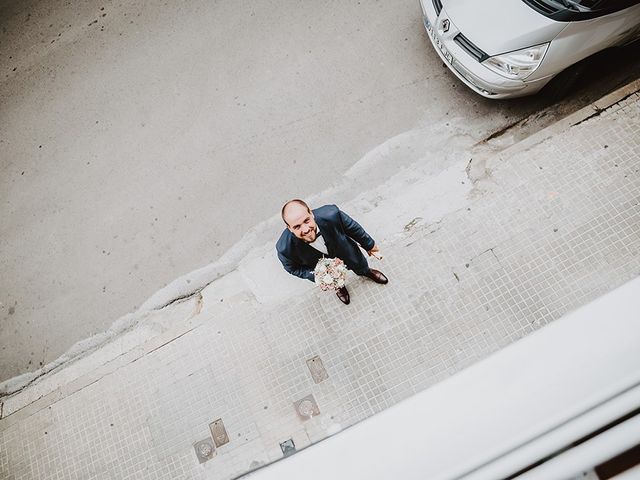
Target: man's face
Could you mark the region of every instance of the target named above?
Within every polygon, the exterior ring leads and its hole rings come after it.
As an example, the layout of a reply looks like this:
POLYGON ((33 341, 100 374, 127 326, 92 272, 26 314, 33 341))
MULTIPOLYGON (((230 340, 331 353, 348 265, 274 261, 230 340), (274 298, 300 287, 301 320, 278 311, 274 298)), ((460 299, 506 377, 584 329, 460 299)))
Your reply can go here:
POLYGON ((308 211, 304 206, 296 203, 292 203, 287 206, 284 213, 284 218, 288 226, 288 229, 298 238, 308 243, 315 241, 316 237, 316 231, 317 227, 314 218, 313 214, 308 211))

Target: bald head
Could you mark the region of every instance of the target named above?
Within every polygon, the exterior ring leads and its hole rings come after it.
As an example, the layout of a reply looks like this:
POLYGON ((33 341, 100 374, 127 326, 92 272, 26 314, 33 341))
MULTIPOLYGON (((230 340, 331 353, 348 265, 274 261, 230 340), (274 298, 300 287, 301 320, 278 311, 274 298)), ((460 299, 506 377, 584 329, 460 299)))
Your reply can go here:
POLYGON ((287 218, 287 217, 304 210, 304 212, 311 213, 309 206, 303 200, 299 199, 294 199, 286 202, 283 206, 281 211, 281 215, 283 220, 287 226, 291 226, 287 218))
POLYGON ((303 200, 297 199, 286 202, 282 208, 281 215, 287 227, 295 236, 304 241, 309 243, 315 241, 317 226, 312 212, 308 205, 303 200))

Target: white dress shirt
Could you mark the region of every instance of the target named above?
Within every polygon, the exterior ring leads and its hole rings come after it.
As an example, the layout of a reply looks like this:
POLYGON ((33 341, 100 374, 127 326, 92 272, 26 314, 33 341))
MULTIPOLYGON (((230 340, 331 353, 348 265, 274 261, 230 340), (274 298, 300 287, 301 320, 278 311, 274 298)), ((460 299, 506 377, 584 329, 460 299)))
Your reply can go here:
POLYGON ((325 255, 328 255, 328 250, 325 243, 324 239, 321 235, 321 233, 318 228, 316 231, 316 240, 308 244, 312 247, 325 255))

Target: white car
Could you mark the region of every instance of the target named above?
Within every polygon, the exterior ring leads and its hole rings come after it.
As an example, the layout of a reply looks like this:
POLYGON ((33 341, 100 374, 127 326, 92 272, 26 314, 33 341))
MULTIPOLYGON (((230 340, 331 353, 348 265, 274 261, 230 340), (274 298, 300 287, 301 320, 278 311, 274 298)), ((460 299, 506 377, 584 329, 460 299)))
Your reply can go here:
POLYGON ((420 0, 425 28, 438 54, 457 77, 476 92, 488 98, 508 98, 535 94, 552 81, 549 86, 559 94, 570 87, 589 57, 608 48, 627 44, 640 38, 640 0, 420 0))

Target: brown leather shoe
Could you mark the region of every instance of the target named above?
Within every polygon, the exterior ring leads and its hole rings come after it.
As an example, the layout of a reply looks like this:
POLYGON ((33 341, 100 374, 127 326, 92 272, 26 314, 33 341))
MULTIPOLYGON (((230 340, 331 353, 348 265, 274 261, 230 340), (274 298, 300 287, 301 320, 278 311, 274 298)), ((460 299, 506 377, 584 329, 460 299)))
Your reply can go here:
POLYGON ((350 304, 350 296, 348 291, 346 287, 342 287, 336 291, 336 294, 340 301, 346 305, 350 304))
POLYGON ((388 279, 383 273, 379 271, 374 269, 370 269, 368 273, 364 276, 366 276, 371 279, 375 282, 379 284, 386 284, 388 283, 388 279))

